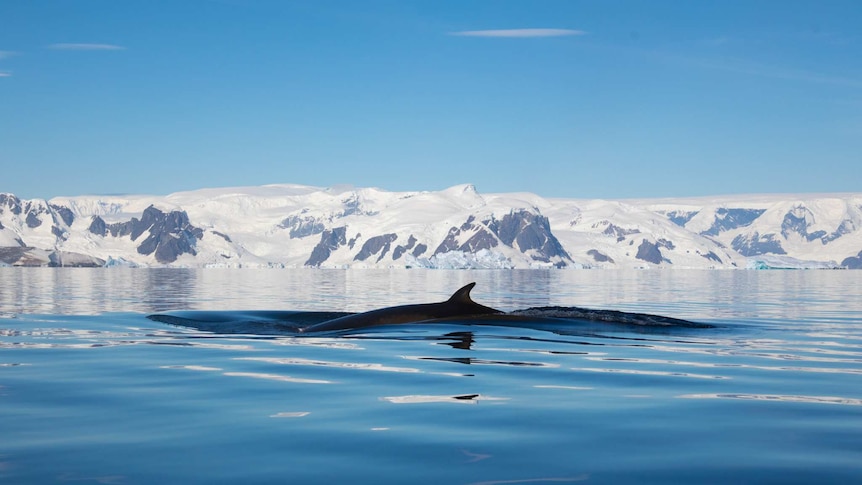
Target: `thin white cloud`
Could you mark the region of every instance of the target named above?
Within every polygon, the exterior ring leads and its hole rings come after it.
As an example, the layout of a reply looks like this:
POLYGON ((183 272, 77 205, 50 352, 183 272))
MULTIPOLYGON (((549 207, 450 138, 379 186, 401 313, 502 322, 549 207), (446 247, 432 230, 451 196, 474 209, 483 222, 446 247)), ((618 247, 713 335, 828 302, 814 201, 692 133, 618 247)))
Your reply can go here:
POLYGON ((12 56, 16 55, 16 53, 11 51, 6 51, 0 50, 0 60, 12 57, 12 56))
POLYGON ((11 77, 12 77, 12 74, 9 72, 0 71, 0 78, 11 77))
POLYGON ((121 46, 110 44, 86 43, 56 43, 48 46, 48 48, 58 50, 96 51, 104 51, 123 50, 126 48, 121 46))
POLYGON ((539 28, 532 28, 530 29, 514 29, 492 30, 481 30, 469 31, 451 32, 450 35, 458 36, 481 37, 514 38, 555 37, 585 35, 586 31, 567 29, 539 28))

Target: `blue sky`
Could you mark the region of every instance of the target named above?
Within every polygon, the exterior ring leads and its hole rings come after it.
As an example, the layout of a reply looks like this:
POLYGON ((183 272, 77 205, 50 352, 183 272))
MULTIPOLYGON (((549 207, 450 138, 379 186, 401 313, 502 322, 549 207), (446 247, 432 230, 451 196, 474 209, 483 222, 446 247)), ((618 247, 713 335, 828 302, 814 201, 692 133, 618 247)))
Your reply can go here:
POLYGON ((481 192, 531 191, 548 197, 599 198, 664 197, 766 192, 862 192, 862 1, 711 1, 443 0, 339 1, 187 0, 181 1, 3 0, 0 11, 0 190, 28 198, 67 195, 129 193, 160 194, 206 187, 292 183, 322 186, 349 184, 395 190, 435 190, 461 183, 475 183, 481 192))

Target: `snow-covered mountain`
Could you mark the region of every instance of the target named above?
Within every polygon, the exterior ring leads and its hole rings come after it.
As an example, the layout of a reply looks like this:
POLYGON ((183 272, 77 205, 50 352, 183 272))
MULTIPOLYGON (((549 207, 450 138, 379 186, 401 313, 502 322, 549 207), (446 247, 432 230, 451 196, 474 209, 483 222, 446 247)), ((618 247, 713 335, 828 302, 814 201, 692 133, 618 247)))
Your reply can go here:
POLYGON ((584 268, 763 268, 767 267, 862 268, 862 194, 732 196, 694 199, 608 200, 548 199, 529 193, 479 194, 473 185, 462 185, 436 192, 389 192, 373 188, 332 187, 323 188, 293 185, 196 190, 163 196, 86 196, 23 200, 11 194, 0 194, 0 265, 82 266, 138 265, 143 266, 270 267, 584 268))

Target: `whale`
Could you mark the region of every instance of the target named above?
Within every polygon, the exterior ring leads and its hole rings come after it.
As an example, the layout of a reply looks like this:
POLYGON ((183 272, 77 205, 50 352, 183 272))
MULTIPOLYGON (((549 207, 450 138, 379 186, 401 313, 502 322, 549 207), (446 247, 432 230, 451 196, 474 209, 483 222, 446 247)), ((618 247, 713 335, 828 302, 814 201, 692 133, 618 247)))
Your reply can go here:
POLYGON ((358 329, 376 326, 423 322, 462 317, 475 317, 485 315, 503 314, 503 312, 474 302, 469 295, 476 283, 472 282, 459 289, 446 301, 434 303, 414 304, 388 307, 340 317, 300 329, 300 333, 311 333, 358 329))

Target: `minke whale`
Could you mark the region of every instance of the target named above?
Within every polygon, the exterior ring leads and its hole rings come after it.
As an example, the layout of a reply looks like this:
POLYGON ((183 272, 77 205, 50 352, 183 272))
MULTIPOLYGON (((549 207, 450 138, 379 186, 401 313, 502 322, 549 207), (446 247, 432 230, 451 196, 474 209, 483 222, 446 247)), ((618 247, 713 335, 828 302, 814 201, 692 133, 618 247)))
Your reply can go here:
POLYGON ((472 317, 482 315, 500 314, 504 312, 473 302, 470 296, 470 292, 476 283, 472 282, 459 289, 446 301, 437 303, 415 304, 387 307, 366 312, 349 315, 309 326, 298 330, 302 333, 324 332, 355 329, 375 326, 410 323, 459 317, 472 317))

